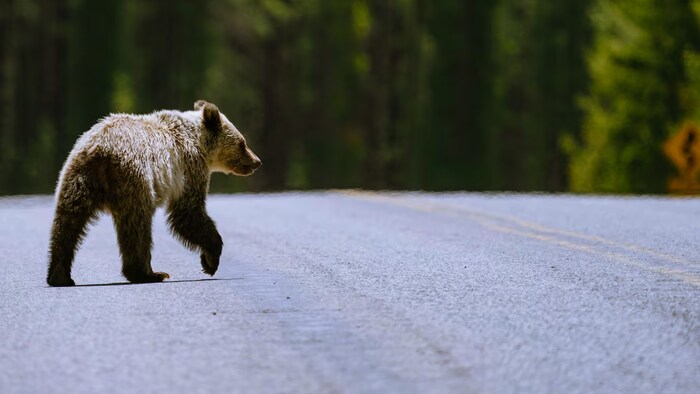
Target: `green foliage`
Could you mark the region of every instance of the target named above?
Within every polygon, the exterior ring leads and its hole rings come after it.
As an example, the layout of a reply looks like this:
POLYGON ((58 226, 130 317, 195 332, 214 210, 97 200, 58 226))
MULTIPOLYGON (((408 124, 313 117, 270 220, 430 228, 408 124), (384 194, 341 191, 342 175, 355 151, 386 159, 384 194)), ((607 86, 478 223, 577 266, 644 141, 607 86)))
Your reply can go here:
POLYGON ((588 45, 590 28, 588 16, 589 0, 571 0, 563 2, 532 1, 502 1, 496 9, 494 35, 497 46, 495 61, 498 72, 494 82, 495 105, 491 136, 500 169, 499 187, 511 190, 535 190, 558 191, 565 190, 567 185, 567 171, 565 159, 560 147, 560 135, 577 132, 582 117, 576 103, 576 97, 584 91, 587 81, 583 52, 588 45))
MULTIPOLYGON (((700 125, 700 45, 696 40, 695 45, 688 45, 685 49, 683 63, 687 77, 687 84, 680 86, 680 98, 682 110, 686 115, 686 118, 700 125)), ((695 20, 695 27, 700 30, 700 0, 693 0, 691 6, 695 20)))
POLYGON ((212 191, 270 190, 361 187, 370 188, 449 190, 506 190, 575 191, 662 192, 669 172, 658 146, 682 121, 700 118, 700 55, 697 30, 700 20, 700 0, 497 0, 394 0, 223 0, 219 1, 161 0, 25 0, 0 4, 0 193, 51 192, 61 165, 77 136, 109 112, 150 112, 161 108, 188 109, 200 97, 216 103, 234 121, 266 164, 254 178, 213 177, 212 191))
POLYGON ((591 77, 590 93, 582 100, 585 113, 582 145, 572 147, 571 172, 571 186, 574 191, 584 191, 653 193, 663 191, 669 175, 669 167, 661 152, 661 144, 690 113, 682 104, 683 91, 690 77, 687 66, 693 59, 688 50, 697 49, 698 24, 691 11, 689 1, 627 0, 614 2, 601 0, 593 15, 595 30, 594 45, 588 60, 591 77))

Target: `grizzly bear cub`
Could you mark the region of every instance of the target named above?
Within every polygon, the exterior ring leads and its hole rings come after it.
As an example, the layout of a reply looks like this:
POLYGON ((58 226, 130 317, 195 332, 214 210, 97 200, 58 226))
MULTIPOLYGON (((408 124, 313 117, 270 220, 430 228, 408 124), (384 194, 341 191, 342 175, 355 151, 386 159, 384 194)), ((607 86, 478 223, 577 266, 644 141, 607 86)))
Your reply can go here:
POLYGON ((205 274, 214 275, 218 267, 223 243, 213 221, 207 214, 205 206, 211 172, 223 172, 244 176, 252 174, 262 162, 248 147, 244 138, 232 123, 212 104, 199 99, 194 105, 194 111, 161 111, 146 115, 114 114, 104 118, 79 138, 63 166, 56 189, 56 209, 51 233, 47 282, 51 286, 73 286, 71 268, 75 253, 86 232, 86 227, 102 211, 112 213, 122 260, 122 274, 133 283, 159 282, 170 277, 167 273, 153 271, 151 266, 152 220, 156 207, 165 205, 169 229, 187 247, 201 253, 201 264, 205 274))

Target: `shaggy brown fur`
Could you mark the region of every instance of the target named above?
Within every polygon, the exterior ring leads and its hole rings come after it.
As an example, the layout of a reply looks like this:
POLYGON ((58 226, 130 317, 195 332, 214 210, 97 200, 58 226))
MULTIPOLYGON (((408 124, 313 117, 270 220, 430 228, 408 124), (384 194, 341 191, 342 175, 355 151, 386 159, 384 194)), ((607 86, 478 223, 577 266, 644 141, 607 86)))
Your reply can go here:
POLYGON ((189 248, 201 253, 201 263, 204 273, 214 275, 218 267, 223 243, 213 221, 206 212, 205 204, 211 172, 222 172, 245 176, 252 174, 261 163, 257 156, 248 148, 242 135, 213 104, 200 100, 194 104, 195 111, 161 111, 146 115, 115 114, 104 118, 78 139, 61 172, 56 191, 56 210, 51 234, 47 283, 52 286, 72 286, 71 267, 75 253, 86 232, 86 227, 102 211, 110 212, 113 217, 122 259, 122 273, 131 282, 158 282, 170 277, 167 273, 153 271, 151 266, 152 220, 156 207, 165 206, 167 210, 167 220, 173 234, 189 248))

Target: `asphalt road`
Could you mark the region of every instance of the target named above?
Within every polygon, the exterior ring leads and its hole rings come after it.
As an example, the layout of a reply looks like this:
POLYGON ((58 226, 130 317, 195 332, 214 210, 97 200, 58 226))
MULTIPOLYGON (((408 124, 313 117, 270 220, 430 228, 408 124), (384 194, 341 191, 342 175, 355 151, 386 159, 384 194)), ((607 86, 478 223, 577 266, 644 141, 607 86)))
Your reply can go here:
POLYGON ((0 198, 0 393, 205 393, 209 392, 374 393, 700 393, 700 199, 683 199, 464 194, 386 194, 347 192, 299 194, 210 196, 208 207, 225 241, 221 265, 213 281, 200 272, 199 259, 167 234, 162 211, 157 214, 154 230, 153 268, 170 273, 172 279, 160 284, 126 285, 120 274, 119 256, 111 218, 104 216, 91 230, 75 261, 73 275, 77 288, 50 288, 45 285, 46 254, 53 203, 51 197, 0 198))

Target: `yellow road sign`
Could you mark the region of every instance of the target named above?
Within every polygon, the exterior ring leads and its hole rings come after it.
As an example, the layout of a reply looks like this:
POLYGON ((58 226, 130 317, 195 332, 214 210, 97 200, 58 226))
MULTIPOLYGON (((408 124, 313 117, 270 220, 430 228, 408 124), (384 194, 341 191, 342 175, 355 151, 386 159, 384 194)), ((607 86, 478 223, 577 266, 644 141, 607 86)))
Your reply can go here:
POLYGON ((674 192, 687 193, 697 193, 700 189, 700 183, 698 183, 698 174, 700 171, 700 128, 689 122, 682 127, 680 131, 668 139, 664 144, 663 149, 666 155, 677 168, 680 176, 674 178, 669 181, 669 189, 674 192))
POLYGON ((664 145, 664 151, 671 161, 674 163, 681 173, 687 172, 696 174, 700 169, 700 129, 692 123, 686 123, 677 134, 668 139, 664 145))

